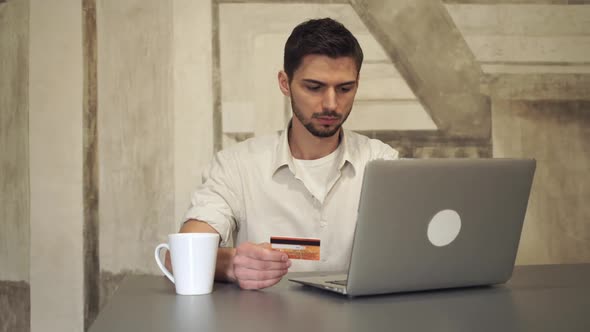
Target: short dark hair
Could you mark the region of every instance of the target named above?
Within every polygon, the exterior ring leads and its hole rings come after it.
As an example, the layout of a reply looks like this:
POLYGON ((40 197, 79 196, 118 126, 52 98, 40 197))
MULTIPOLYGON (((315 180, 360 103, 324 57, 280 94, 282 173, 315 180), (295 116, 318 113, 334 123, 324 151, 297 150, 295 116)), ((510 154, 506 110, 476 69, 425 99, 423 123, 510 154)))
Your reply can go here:
POLYGON ((360 71, 363 59, 363 52, 357 40, 349 30, 342 24, 330 18, 322 18, 305 21, 294 28, 285 45, 284 54, 284 69, 291 83, 293 74, 300 65, 304 57, 311 54, 324 55, 332 58, 345 57, 353 57, 357 68, 357 75, 360 71))

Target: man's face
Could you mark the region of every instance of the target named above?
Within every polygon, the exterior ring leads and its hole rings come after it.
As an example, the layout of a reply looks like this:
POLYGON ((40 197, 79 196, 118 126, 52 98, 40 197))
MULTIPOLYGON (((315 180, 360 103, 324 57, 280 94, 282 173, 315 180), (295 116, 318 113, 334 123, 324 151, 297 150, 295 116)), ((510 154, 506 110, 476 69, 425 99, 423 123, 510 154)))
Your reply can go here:
POLYGON ((346 120, 351 111, 358 84, 358 77, 356 65, 352 57, 331 58, 323 55, 307 55, 294 73, 288 89, 281 88, 286 95, 290 95, 292 107, 295 116, 293 121, 298 121, 313 135, 317 137, 330 137, 336 134, 346 120))

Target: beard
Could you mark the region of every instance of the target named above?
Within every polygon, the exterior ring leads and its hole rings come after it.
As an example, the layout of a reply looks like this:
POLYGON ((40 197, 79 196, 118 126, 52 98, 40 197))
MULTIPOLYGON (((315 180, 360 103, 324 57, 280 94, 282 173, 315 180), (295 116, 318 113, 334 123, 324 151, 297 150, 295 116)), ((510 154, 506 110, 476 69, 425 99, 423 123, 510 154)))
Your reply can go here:
POLYGON ((352 108, 346 113, 344 115, 336 113, 335 111, 323 111, 319 113, 313 113, 311 118, 328 117, 332 117, 342 121, 339 121, 334 127, 319 125, 315 126, 311 119, 307 119, 303 114, 299 108, 294 101, 292 94, 291 95, 291 103, 292 109, 294 114, 297 118, 303 125, 313 136, 322 138, 331 137, 338 133, 343 124, 347 119, 350 113, 352 108))

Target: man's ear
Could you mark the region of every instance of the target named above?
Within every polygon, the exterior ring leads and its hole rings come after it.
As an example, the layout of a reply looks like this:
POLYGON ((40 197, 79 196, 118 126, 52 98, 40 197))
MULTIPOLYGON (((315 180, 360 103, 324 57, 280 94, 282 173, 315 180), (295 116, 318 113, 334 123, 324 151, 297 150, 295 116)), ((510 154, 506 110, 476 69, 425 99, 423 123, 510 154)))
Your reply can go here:
POLYGON ((290 92, 289 79, 286 73, 282 70, 278 73, 278 79, 279 87, 284 96, 290 97, 290 92))

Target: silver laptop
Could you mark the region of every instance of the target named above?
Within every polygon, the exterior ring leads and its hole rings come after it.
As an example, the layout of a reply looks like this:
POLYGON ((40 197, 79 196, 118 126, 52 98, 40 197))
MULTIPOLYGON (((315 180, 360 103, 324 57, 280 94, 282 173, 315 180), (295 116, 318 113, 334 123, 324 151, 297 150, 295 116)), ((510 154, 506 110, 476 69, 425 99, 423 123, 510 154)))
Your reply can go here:
POLYGON ((506 282, 512 274, 536 164, 535 160, 499 159, 412 159, 408 160, 373 161, 366 165, 359 204, 357 222, 348 272, 337 274, 324 274, 288 279, 295 282, 353 296, 496 284, 506 282))

